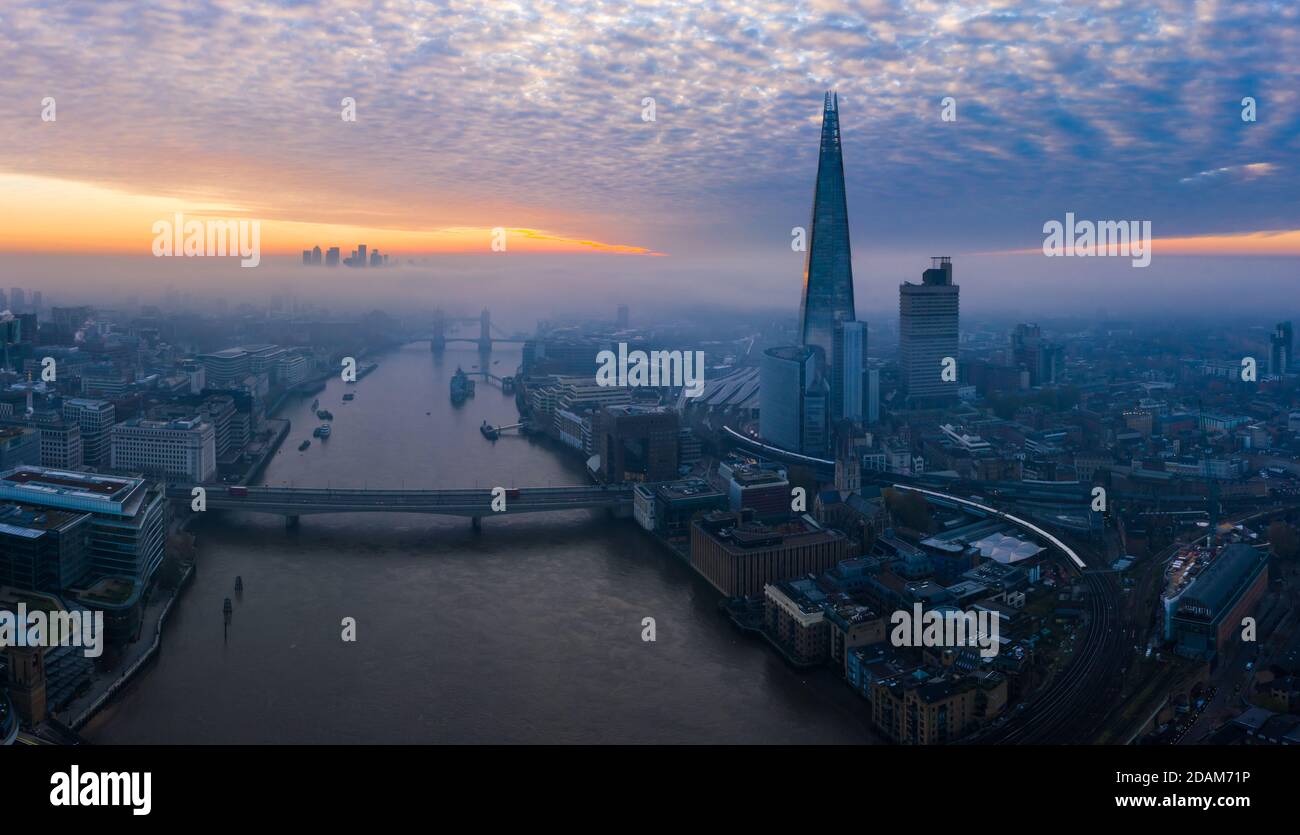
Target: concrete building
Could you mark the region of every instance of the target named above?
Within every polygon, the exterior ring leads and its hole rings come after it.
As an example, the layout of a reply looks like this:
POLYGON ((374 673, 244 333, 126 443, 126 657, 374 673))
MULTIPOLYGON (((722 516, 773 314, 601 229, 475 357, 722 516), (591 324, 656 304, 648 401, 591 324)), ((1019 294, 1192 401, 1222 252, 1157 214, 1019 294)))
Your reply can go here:
POLYGON ((678 415, 668 408, 632 406, 605 407, 596 412, 592 423, 596 453, 600 458, 599 475, 607 484, 631 481, 664 481, 676 478, 678 465, 678 415))
POLYGON ((197 360, 205 367, 207 388, 216 389, 228 389, 237 388, 242 385, 251 372, 251 359, 247 352, 239 348, 232 348, 212 353, 200 355, 197 360))
POLYGON ((968 677, 958 678, 944 677, 921 679, 908 673, 873 682, 870 689, 873 725, 894 743, 913 745, 934 745, 954 741, 975 728, 981 717, 977 709, 976 698, 978 687, 976 680, 968 677))
POLYGON ((811 579, 803 578, 766 584, 764 588, 764 627, 769 637, 796 665, 813 665, 823 663, 829 656, 830 626, 821 605, 825 596, 811 579))
POLYGON ((691 565, 726 597, 761 595, 767 584, 812 573, 821 573, 848 556, 849 541, 841 532, 822 528, 806 516, 778 526, 768 526, 754 521, 752 512, 733 513, 718 511, 696 518, 691 524, 691 565))
POLYGON ((956 380, 943 380, 944 360, 950 357, 955 363, 958 352, 959 330, 959 287, 952 282, 952 261, 947 257, 934 258, 932 267, 924 271, 921 284, 900 284, 900 388, 910 408, 924 408, 949 404, 956 400, 958 386, 956 380))
POLYGON ((39 465, 41 461, 41 434, 39 429, 28 426, 9 425, 0 427, 0 470, 26 464, 39 465))
POLYGON ((1168 622, 1167 631, 1180 655, 1210 661, 1228 648, 1240 630, 1242 618, 1251 613, 1268 586, 1268 557, 1266 552, 1241 543, 1227 545, 1180 595, 1166 604, 1168 622))
POLYGON ((38 423, 41 449, 39 465, 61 469, 79 469, 83 464, 83 456, 81 434, 79 425, 59 419, 56 415, 52 421, 38 423))
POLYGON ((63 402, 63 420, 78 425, 81 439, 83 465, 91 467, 107 467, 111 461, 112 436, 111 431, 115 421, 115 408, 112 403, 104 400, 73 398, 63 402))
POLYGON ((215 477, 217 460, 215 430, 211 423, 196 417, 182 420, 160 421, 135 418, 117 425, 113 429, 112 454, 112 467, 116 470, 142 473, 195 483, 207 482, 215 477))

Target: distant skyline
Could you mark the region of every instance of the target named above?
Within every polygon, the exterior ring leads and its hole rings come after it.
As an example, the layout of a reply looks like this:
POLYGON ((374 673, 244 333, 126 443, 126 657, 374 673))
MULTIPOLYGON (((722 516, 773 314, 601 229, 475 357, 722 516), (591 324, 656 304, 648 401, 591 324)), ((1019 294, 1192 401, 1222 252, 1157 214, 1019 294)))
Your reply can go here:
MULTIPOLYGON (((18 2, 0 14, 11 40, 0 67, 0 254, 149 254, 150 224, 173 214, 260 219, 264 253, 293 257, 319 243, 364 242, 397 258, 482 252, 482 266, 521 288, 538 269, 489 251, 492 228, 507 227, 512 255, 559 254, 566 272, 552 292, 608 286, 614 275, 661 276, 666 287, 753 304, 797 305, 802 255, 790 251, 791 228, 807 226, 824 89, 838 89, 858 297, 869 311, 919 275, 931 255, 951 255, 974 310, 1042 290, 1044 307, 1115 291, 1116 304, 1159 305, 1153 285, 1177 281, 1181 305, 1250 274, 1265 292, 1286 292, 1300 257, 1300 9, 1283 3, 1112 2, 1102 12, 1057 4, 992 2, 970 7, 924 2, 794 3, 718 2, 667 8, 635 3, 627 13, 582 3, 248 4, 158 2, 138 7, 18 2), (1107 261, 1042 258, 1042 224, 1070 212, 1081 218, 1152 221, 1155 260, 1148 270, 1122 271, 1107 261), (1257 122, 1240 119, 1245 96, 1255 98, 1257 122), (57 121, 40 120, 46 96, 56 99, 57 121), (340 118, 345 96, 356 101, 356 122, 340 118), (941 120, 941 101, 955 99, 956 121, 941 120), (646 97, 654 97, 654 121, 644 121, 646 97)), ((30 280, 78 278, 37 272, 30 280)))

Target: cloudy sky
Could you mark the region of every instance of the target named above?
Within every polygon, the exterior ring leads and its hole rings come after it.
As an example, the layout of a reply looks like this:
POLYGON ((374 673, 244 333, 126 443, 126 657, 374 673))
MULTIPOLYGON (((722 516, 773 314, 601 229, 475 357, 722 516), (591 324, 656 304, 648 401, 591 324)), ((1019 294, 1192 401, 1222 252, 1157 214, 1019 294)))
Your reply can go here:
POLYGON ((0 8, 0 253, 112 253, 148 256, 153 221, 179 212, 260 219, 263 249, 271 254, 360 241, 397 254, 489 253, 490 229, 511 228, 512 252, 556 252, 575 273, 673 277, 684 292, 709 276, 711 293, 797 299, 801 257, 790 251, 790 229, 808 222, 823 90, 839 90, 857 283, 867 305, 887 306, 899 280, 916 278, 930 254, 949 254, 989 302, 1044 280, 1078 287, 1092 274, 1107 293, 1195 274, 1214 293, 1249 272, 1280 292, 1300 282, 1300 10, 1294 2, 891 2, 593 2, 189 2, 9 2, 0 8), (1042 257, 1043 223, 1071 211, 1081 218, 1151 220, 1158 253, 1148 272, 1042 257), (356 122, 340 118, 345 96, 356 101, 356 122), (1242 121, 1243 97, 1256 101, 1256 121, 1242 121), (947 95, 956 102, 956 121, 940 118, 947 95), (41 120, 47 96, 55 100, 56 120, 41 120), (645 98, 654 98, 655 120, 643 119, 645 98))

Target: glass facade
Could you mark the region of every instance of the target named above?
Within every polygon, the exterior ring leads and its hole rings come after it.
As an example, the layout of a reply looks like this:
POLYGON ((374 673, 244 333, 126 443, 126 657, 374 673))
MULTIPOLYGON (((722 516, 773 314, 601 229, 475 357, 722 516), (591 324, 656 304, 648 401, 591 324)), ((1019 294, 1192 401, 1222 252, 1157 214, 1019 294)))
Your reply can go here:
POLYGON ((855 319, 854 298, 847 207, 836 94, 827 92, 825 101, 818 168, 805 264, 800 318, 801 344, 818 347, 829 362, 832 358, 836 322, 855 319))

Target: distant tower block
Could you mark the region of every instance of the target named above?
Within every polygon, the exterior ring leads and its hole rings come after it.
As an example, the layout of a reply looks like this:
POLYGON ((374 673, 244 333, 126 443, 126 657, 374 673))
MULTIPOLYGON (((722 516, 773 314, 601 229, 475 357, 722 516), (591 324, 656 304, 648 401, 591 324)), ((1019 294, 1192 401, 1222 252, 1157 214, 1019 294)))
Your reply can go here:
POLYGON ((485 308, 481 311, 480 318, 480 336, 478 344, 480 351, 486 352, 490 352, 492 348, 490 312, 485 308))
POLYGON ((7 687, 11 701, 23 722, 30 726, 43 722, 46 717, 46 680, 44 660, 44 649, 40 647, 9 647, 7 654, 7 687))

